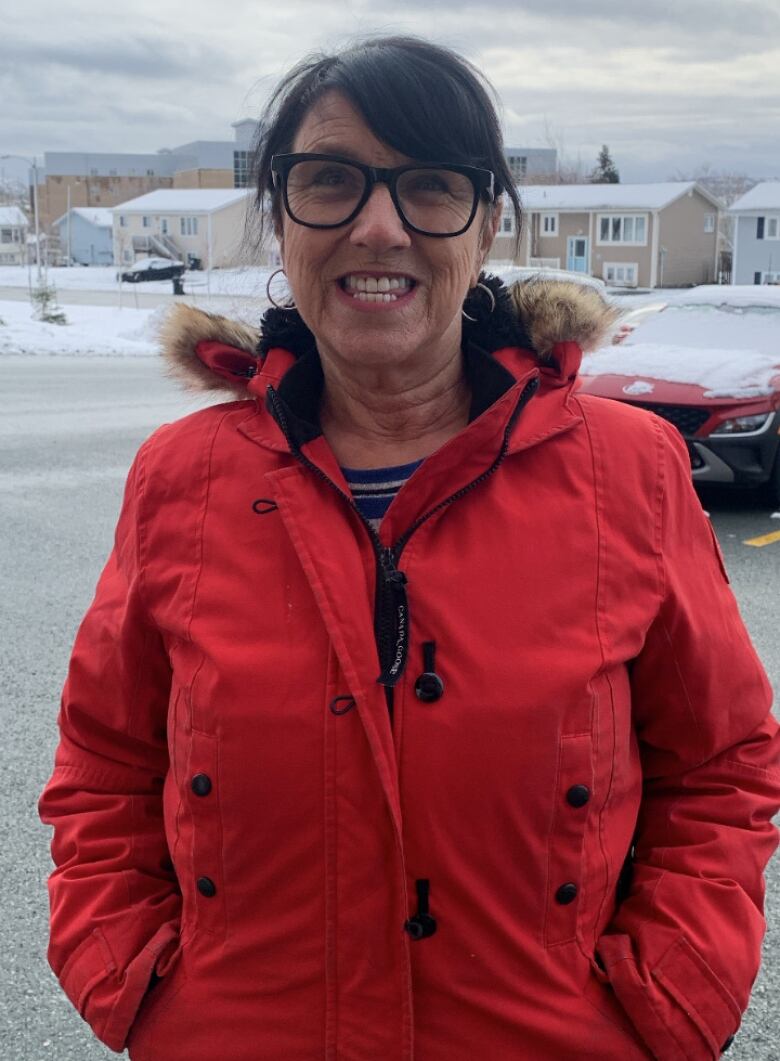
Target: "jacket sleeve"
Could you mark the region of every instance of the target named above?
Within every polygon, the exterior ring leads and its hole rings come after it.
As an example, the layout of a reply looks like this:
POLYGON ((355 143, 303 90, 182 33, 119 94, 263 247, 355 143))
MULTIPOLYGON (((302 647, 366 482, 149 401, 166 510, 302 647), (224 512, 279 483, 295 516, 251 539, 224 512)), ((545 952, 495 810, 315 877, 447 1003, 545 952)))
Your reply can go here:
POLYGON ((661 604, 631 673, 633 709, 643 773, 643 795, 634 846, 633 875, 630 891, 597 944, 597 954, 619 1000, 659 1061, 702 1061, 718 1057, 738 1027, 758 970, 763 932, 763 870, 778 841, 771 819, 780 801, 778 726, 769 712, 772 693, 731 594, 717 541, 692 487, 688 454, 676 431, 659 420, 663 475, 662 561, 664 574, 661 604))
POLYGON ((41 820, 54 827, 52 853, 55 868, 49 880, 51 930, 48 958, 68 997, 99 1038, 115 1051, 122 1051, 129 1027, 154 973, 163 975, 178 945, 181 897, 168 855, 162 816, 162 788, 168 765, 166 722, 171 674, 165 647, 144 606, 138 551, 138 510, 143 478, 143 447, 129 475, 112 553, 98 583, 95 596, 77 634, 59 715, 60 739, 53 773, 39 801, 41 820))

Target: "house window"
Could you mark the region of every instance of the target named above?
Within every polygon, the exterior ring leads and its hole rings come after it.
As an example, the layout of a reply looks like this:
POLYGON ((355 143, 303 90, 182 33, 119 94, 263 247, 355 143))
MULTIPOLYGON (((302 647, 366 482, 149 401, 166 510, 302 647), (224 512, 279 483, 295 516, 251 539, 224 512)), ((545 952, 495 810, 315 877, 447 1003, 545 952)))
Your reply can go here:
POLYGON ((142 227, 147 228, 151 227, 151 220, 149 216, 142 216, 142 227))
POLYGON ((606 282, 618 286, 636 286, 637 282, 638 263, 613 263, 605 262, 603 269, 603 277, 606 282))
POLYGON ((129 249, 125 249, 122 256, 124 262, 130 262, 132 259, 131 251, 129 249))
POLYGON ((600 215, 598 219, 599 231, 599 243, 618 243, 640 245, 646 245, 647 239, 647 223, 645 215, 600 215))
POLYGON ((770 271, 756 274, 756 276, 760 276, 759 282, 763 284, 780 284, 780 272, 774 271, 770 271))
POLYGON ((168 234, 168 222, 167 218, 161 218, 161 232, 164 236, 168 234))
POLYGON ((765 238, 775 240, 780 239, 780 217, 775 216, 765 218, 765 238))
POLYGON ((502 215, 501 223, 499 233, 501 235, 513 235, 515 231, 515 219, 513 213, 505 211, 502 215))
POLYGON ((180 217, 180 234, 188 236, 197 235, 198 231, 198 221, 197 217, 180 217))
POLYGON ((541 214, 540 219, 541 236, 558 236, 558 214, 541 214))
POLYGON ((5 243, 9 243, 13 242, 13 234, 11 228, 3 228, 0 232, 0 242, 5 243))
POLYGON ((127 227, 127 220, 125 215, 119 215, 119 226, 122 227, 127 227))
POLYGON ((715 225, 716 215, 711 213, 705 214, 704 223, 704 233, 715 233, 715 225))
POLYGON ((249 163, 249 158, 250 152, 246 150, 235 150, 233 154, 234 184, 234 188, 248 187, 249 163))

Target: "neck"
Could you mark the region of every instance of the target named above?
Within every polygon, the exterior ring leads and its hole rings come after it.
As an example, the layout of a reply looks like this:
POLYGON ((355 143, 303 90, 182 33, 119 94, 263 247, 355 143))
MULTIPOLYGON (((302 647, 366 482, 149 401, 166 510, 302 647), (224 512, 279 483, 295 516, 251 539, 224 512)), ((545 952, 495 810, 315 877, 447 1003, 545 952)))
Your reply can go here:
POLYGON ((409 366, 372 366, 345 364, 336 357, 321 357, 325 383, 320 417, 323 432, 337 459, 344 466, 355 468, 374 468, 406 463, 427 457, 467 425, 470 405, 470 394, 463 367, 463 356, 459 347, 437 361, 409 366))

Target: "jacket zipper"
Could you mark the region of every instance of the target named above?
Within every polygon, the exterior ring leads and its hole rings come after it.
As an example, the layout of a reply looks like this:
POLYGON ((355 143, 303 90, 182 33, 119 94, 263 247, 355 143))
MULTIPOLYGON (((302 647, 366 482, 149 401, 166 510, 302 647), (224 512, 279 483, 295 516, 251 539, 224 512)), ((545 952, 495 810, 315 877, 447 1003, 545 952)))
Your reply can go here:
POLYGON ((490 466, 471 482, 440 502, 413 522, 392 547, 385 547, 375 529, 363 515, 352 497, 344 492, 332 479, 304 454, 292 439, 285 411, 277 392, 271 385, 267 391, 273 410, 293 456, 341 497, 357 515, 368 533, 374 549, 377 565, 377 584, 374 631, 382 670, 377 681, 385 687, 391 721, 393 711, 392 690, 403 672, 408 655, 409 635, 409 614, 405 575, 397 566, 404 548, 417 530, 433 516, 477 487, 495 473, 506 457, 512 430, 522 410, 538 390, 540 380, 536 376, 526 384, 506 425, 500 451, 490 466))

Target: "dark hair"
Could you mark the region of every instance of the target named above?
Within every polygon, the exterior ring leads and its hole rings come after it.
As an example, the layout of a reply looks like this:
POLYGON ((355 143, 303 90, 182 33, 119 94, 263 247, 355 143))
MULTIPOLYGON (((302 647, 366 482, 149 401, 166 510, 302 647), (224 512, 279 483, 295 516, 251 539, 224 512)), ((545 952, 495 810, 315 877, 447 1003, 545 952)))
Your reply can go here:
POLYGON ((252 170, 256 193, 258 244, 267 231, 269 204, 272 222, 280 227, 282 205, 272 182, 271 159, 274 154, 292 151, 294 137, 311 106, 327 91, 338 90, 357 108, 374 134, 387 145, 413 159, 471 165, 489 169, 494 173, 496 195, 505 194, 512 204, 516 222, 516 243, 519 247, 522 214, 518 195, 504 153, 499 121, 490 97, 491 85, 473 65, 453 51, 413 36, 373 37, 330 56, 319 52, 300 61, 277 86, 262 116, 253 151, 252 170))

